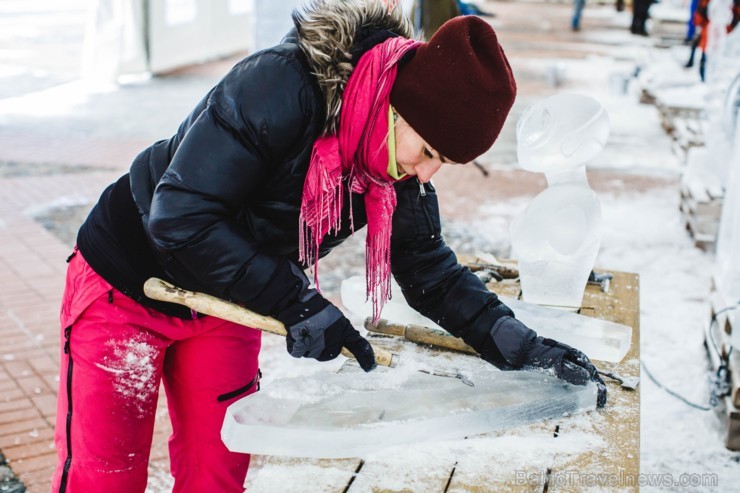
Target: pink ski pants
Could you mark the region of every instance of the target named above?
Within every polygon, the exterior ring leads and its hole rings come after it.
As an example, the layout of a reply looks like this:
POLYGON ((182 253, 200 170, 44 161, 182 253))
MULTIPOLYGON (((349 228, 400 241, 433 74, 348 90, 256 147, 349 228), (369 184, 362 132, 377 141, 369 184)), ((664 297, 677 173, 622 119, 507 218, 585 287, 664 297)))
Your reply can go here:
POLYGON ((92 270, 80 253, 76 252, 69 264, 61 311, 62 347, 55 441, 58 457, 52 484, 52 492, 85 493, 129 493, 144 492, 147 484, 147 468, 152 439, 160 381, 164 384, 173 431, 169 441, 171 472, 175 479, 173 492, 242 492, 250 456, 228 451, 221 441, 220 432, 226 407, 240 398, 257 391, 259 379, 258 361, 261 339, 260 331, 211 317, 189 320, 166 316, 143 306, 113 288, 92 270))

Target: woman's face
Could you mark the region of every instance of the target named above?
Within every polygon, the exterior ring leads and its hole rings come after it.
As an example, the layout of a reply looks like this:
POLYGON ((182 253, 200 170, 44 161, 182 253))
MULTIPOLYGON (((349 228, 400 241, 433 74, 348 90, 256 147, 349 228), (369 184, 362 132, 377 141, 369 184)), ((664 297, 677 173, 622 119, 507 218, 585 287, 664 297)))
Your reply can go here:
POLYGON ((396 159, 399 171, 407 174, 411 176, 416 176, 419 181, 423 183, 429 182, 433 175, 440 169, 443 164, 450 163, 446 159, 424 141, 422 137, 406 122, 399 114, 395 124, 396 159))

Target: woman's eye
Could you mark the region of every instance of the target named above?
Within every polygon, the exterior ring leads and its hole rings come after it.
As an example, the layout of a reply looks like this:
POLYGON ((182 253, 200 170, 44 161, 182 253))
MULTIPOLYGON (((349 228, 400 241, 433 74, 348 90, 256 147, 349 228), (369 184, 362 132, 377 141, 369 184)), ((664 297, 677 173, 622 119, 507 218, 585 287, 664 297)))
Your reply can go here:
POLYGON ((424 147, 423 150, 423 154, 427 157, 431 159, 432 157, 433 159, 433 155, 432 153, 428 148, 424 147))

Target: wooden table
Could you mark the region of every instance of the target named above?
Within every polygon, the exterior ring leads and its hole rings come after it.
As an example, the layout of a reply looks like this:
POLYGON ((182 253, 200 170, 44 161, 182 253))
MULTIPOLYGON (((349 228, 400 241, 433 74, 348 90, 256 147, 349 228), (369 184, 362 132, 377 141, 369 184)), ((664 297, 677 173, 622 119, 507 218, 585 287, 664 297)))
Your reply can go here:
MULTIPOLYGON (((468 440, 441 444, 430 443, 427 448, 408 455, 405 451, 367 459, 315 460, 257 456, 253 457, 254 466, 247 479, 248 492, 255 493, 282 491, 321 492, 475 492, 508 491, 549 492, 584 491, 590 488, 602 490, 637 491, 639 468, 640 391, 623 390, 614 382, 608 381, 608 402, 605 409, 513 429, 487 437, 472 437, 468 440)), ((631 348, 621 363, 596 362, 601 369, 628 376, 639 376, 639 279, 635 273, 610 272, 613 276, 608 292, 602 292, 598 286, 590 285, 586 288, 580 313, 633 327, 631 348)), ((520 297, 519 281, 506 280, 488 285, 493 292, 510 297, 520 297)), ((386 344, 413 344, 395 340, 386 344)))

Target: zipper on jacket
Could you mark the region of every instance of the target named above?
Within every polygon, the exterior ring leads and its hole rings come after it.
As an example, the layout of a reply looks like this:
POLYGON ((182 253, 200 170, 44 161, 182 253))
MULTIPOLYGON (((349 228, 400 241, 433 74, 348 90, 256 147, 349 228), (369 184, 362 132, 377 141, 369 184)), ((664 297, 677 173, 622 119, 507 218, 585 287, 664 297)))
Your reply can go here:
POLYGON ((71 254, 66 258, 66 263, 70 263, 77 253, 77 247, 75 247, 75 248, 71 254))
POLYGON ((430 214, 428 210, 427 202, 426 198, 427 194, 423 183, 417 179, 420 186, 421 207, 424 213, 427 223, 429 230, 431 233, 431 238, 435 238, 434 225, 430 214))
POLYGON ((68 403, 68 407, 66 419, 66 438, 67 454, 60 483, 60 493, 65 493, 67 484, 69 471, 71 464, 72 455, 71 438, 72 408, 72 378, 73 362, 70 351, 70 340, 72 325, 64 329, 64 336, 65 340, 64 347, 64 354, 68 354, 68 366, 66 386, 68 403))

